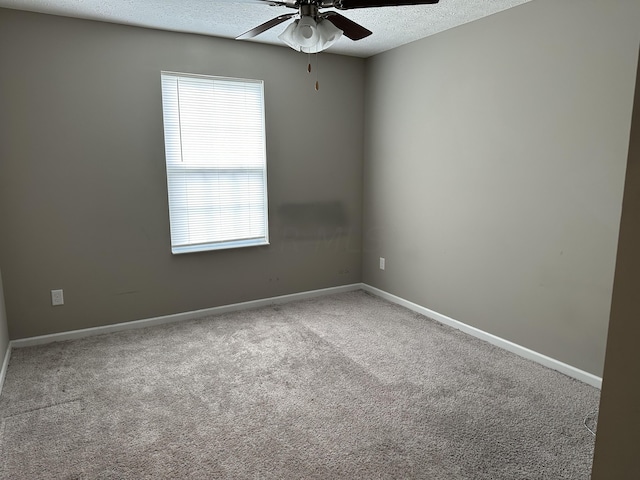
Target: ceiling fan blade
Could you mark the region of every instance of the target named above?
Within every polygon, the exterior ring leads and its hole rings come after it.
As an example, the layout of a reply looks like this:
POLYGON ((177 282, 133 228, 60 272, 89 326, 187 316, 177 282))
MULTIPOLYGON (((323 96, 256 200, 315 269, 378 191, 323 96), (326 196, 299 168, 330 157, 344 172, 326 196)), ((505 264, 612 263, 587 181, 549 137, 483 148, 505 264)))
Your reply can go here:
POLYGON ((269 29, 274 27, 280 24, 298 14, 296 13, 292 13, 288 14, 284 14, 274 18, 236 37, 236 40, 241 39, 245 39, 252 38, 264 32, 269 29))
POLYGON ((439 3, 439 0, 401 0, 397 1, 387 0, 334 0, 333 6, 338 9, 342 10, 346 10, 360 8, 385 7, 398 6, 422 5, 429 4, 435 4, 439 3))
POLYGON ((329 11, 321 14, 322 18, 326 19, 335 25, 338 29, 342 30, 344 35, 354 41, 362 39, 372 34, 372 32, 364 27, 342 15, 334 11, 329 11))
POLYGON ((295 0, 215 0, 218 2, 228 3, 243 4, 259 4, 271 6, 283 6, 293 8, 297 8, 295 5, 295 0))

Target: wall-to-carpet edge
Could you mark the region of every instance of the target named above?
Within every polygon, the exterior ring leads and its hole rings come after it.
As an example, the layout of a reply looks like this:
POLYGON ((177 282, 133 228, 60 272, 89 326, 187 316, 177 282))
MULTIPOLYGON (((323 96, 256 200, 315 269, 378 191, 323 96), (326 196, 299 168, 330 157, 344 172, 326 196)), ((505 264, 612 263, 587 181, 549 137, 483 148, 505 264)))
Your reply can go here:
MULTIPOLYGON (((162 324, 178 322, 206 316, 256 308, 271 305, 289 303, 294 301, 361 289, 389 301, 404 307, 438 322, 449 326, 511 352, 569 376, 597 388, 601 388, 602 379, 594 375, 562 362, 448 317, 428 308, 414 303, 364 283, 353 284, 316 290, 240 303, 189 312, 146 319, 130 322, 28 338, 13 340, 7 353, 0 380, 3 380, 11 348, 18 348, 80 338, 107 333, 148 327, 162 324)), ((2 387, 0 382, 0 393, 2 387)))

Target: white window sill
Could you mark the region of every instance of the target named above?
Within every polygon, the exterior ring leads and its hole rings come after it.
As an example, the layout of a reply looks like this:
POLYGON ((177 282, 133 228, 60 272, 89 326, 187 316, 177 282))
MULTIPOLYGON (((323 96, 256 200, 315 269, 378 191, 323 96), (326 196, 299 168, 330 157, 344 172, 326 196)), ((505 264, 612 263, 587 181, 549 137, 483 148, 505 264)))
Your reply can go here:
POLYGON ((172 254, 176 255, 190 253, 219 250, 242 248, 269 245, 268 239, 260 238, 261 239, 256 239, 232 241, 226 242, 178 246, 172 246, 172 254))

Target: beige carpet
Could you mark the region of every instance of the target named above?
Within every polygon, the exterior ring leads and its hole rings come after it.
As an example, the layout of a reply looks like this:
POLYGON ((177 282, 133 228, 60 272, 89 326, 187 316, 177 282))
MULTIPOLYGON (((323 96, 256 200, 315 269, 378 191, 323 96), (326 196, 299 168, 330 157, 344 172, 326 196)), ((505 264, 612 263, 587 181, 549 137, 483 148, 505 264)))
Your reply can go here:
POLYGON ((598 390, 360 291, 198 320, 14 350, 0 401, 0 477, 7 479, 152 479, 173 478, 206 479, 486 479, 589 479, 594 438, 583 425, 584 416, 598 407, 598 390))

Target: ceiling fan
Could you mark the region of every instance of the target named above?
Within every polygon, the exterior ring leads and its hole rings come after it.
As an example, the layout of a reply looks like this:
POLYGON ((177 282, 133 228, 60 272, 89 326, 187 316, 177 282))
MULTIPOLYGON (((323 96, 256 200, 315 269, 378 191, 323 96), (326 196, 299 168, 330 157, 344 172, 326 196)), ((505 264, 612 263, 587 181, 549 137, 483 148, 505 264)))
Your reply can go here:
POLYGON ((330 47, 343 34, 350 39, 356 41, 371 35, 371 31, 333 10, 320 12, 321 9, 330 8, 341 10, 348 10, 352 9, 431 4, 436 4, 440 0, 402 0, 398 1, 384 0, 257 0, 263 3, 273 6, 283 6, 297 10, 297 12, 284 14, 276 17, 240 35, 235 39, 250 39, 294 17, 299 17, 291 23, 279 37, 283 41, 295 50, 307 53, 317 53, 330 47))

